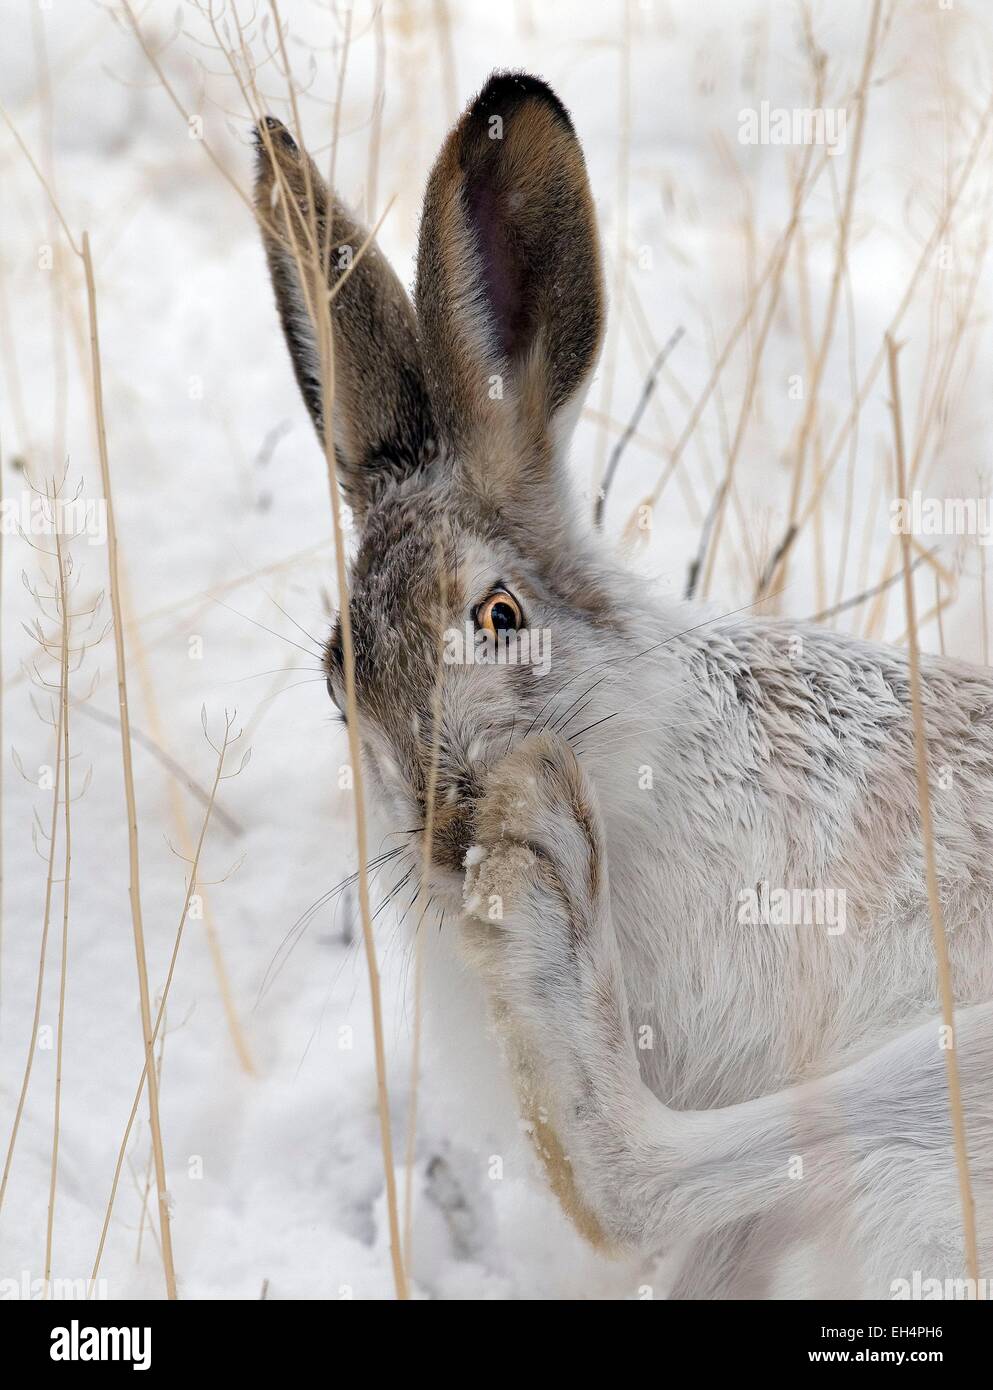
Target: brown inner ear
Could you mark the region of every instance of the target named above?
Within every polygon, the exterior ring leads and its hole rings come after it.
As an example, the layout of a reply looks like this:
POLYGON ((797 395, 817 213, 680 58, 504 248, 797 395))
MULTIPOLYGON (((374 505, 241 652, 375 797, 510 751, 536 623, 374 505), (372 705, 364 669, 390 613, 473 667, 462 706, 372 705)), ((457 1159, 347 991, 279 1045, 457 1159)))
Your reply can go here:
POLYGON ((596 360, 603 329, 604 307, 595 216, 581 150, 567 113, 547 85, 526 74, 497 73, 469 107, 444 145, 428 182, 418 250, 417 311, 429 389, 439 429, 467 462, 474 486, 501 505, 547 485, 551 499, 559 485, 553 416, 582 390, 596 360))
POLYGON ((501 354, 509 360, 519 357, 526 349, 532 335, 532 309, 526 298, 527 282, 524 266, 511 234, 509 221, 505 214, 505 197, 484 174, 467 181, 465 198, 467 219, 479 250, 485 296, 493 321, 501 354))

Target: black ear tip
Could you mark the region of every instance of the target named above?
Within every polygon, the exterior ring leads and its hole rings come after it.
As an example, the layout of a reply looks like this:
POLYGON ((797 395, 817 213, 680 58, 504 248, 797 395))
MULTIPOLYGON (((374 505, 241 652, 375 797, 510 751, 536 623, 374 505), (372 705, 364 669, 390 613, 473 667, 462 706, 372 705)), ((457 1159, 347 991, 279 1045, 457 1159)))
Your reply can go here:
POLYGON ((497 71, 492 74, 470 108, 470 117, 475 120, 486 120, 495 115, 508 116, 527 99, 538 99, 549 107, 571 135, 575 132, 569 112, 550 86, 540 78, 524 71, 497 71))
POLYGON ((275 117, 267 114, 253 127, 253 136, 256 147, 263 154, 267 148, 267 138, 264 132, 268 132, 268 143, 274 143, 278 142, 290 150, 296 150, 296 143, 288 130, 282 122, 275 117))

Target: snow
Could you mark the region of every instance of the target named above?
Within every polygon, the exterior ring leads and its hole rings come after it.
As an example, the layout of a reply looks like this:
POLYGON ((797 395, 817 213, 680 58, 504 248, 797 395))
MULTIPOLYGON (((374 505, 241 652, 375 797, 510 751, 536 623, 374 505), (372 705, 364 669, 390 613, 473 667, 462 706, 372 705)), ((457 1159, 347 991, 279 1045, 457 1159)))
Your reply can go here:
MULTIPOLYGON (((54 186, 73 235, 90 230, 97 281, 108 437, 125 589, 133 724, 205 787, 216 763, 200 720, 217 740, 233 708, 252 761, 222 786, 200 873, 254 1075, 238 1063, 202 918, 188 921, 168 1008, 160 1097, 176 1263, 183 1298, 392 1298, 367 977, 349 894, 320 906, 301 932, 294 927, 356 863, 344 730, 332 722, 316 655, 335 602, 325 467, 287 364, 252 218, 164 93, 126 25, 103 7, 56 2, 6 15, 0 71, 3 105, 44 168, 47 135, 37 67, 41 34, 54 86, 54 186)), ((630 3, 630 98, 624 97, 621 3, 461 3, 449 7, 460 106, 496 66, 531 68, 550 81, 572 112, 587 155, 615 297, 619 240, 629 248, 625 325, 615 302, 616 368, 602 367, 587 404, 623 423, 638 400, 649 356, 681 323, 687 330, 670 363, 682 391, 664 381, 644 418, 643 434, 672 442, 789 214, 788 149, 737 144, 741 107, 810 105, 793 4, 630 3)), ((643 1297, 664 1291, 664 1273, 588 1251, 543 1189, 470 989, 441 952, 425 966, 426 1033, 418 1111, 411 1266, 414 1297, 487 1299, 643 1297)), ((117 1153, 143 1060, 128 893, 128 854, 113 657, 106 599, 71 689, 109 723, 73 707, 71 727, 74 808, 62 1119, 53 1275, 85 1279, 93 1263, 117 1153)), ((988 89, 990 42, 980 6, 900 13, 873 88, 849 267, 856 371, 866 373, 939 210, 946 136, 951 180, 980 113, 967 94, 988 89)), ((0 136, 4 189, 3 497, 24 494, 23 459, 43 478, 67 455, 70 487, 99 496, 82 273, 9 131, 0 136), (41 268, 47 245, 59 244, 67 289, 63 334, 52 337, 52 272, 41 268)), ((45 891, 44 838, 52 794, 40 786, 55 750, 22 665, 36 659, 35 604, 20 578, 41 583, 40 558, 24 538, 3 536, 3 928, 0 1022, 0 1152, 5 1152, 29 1041, 45 891)), ((393 198, 379 241, 410 284, 420 195, 450 118, 433 7, 385 5, 386 86, 377 214, 393 198)), ((805 370, 796 275, 783 292, 737 477, 751 544, 768 551, 786 526, 790 479, 785 454, 802 412, 787 383, 805 370)), ((152 995, 161 991, 185 895, 184 839, 196 840, 203 806, 142 744, 135 749, 143 905, 152 995)), ((52 1136, 55 1049, 39 1044, 0 1223, 0 1281, 42 1274, 52 1136)), ((252 172, 244 109, 223 66, 197 9, 181 8, 182 26, 160 60, 224 167, 246 189, 252 172)), ((710 406, 636 562, 664 593, 680 594, 723 458, 721 414, 710 406)), ((989 465, 988 280, 981 278, 938 464, 925 449, 924 476, 941 495, 971 495, 989 465)), ((890 430, 883 376, 865 406, 851 484, 858 511, 844 595, 880 578, 888 551, 885 462, 890 430), (862 560, 861 519, 872 504, 879 511, 862 560)), ((162 1267, 148 1223, 135 1259, 151 1137, 141 1105, 101 1268, 111 1296, 163 1297, 162 1267)), ((409 939, 387 915, 377 921, 397 1180, 403 1199, 412 1024, 409 939)), ((284 2, 291 61, 314 95, 301 103, 311 147, 326 161, 341 24, 318 5, 284 2)), ((370 6, 354 5, 336 182, 355 205, 364 197, 376 79, 370 6)), ((835 104, 856 82, 868 7, 852 2, 812 7, 835 104)), ((936 276, 929 271, 901 328, 907 428, 916 422, 936 276)), ((805 224, 816 325, 826 304, 836 224, 829 182, 812 195, 805 224)), ((664 460, 635 440, 607 509, 612 533, 656 481, 664 460)), ((961 597, 945 623, 949 650, 977 657, 978 551, 965 550, 961 597)), ((745 532, 732 514, 712 596, 733 608, 751 599, 745 532)), ((980 174, 950 240, 956 301, 962 304, 987 188, 980 174)), ((831 439, 851 400, 844 304, 826 381, 831 439)), ((73 546, 78 608, 106 589, 106 549, 82 541, 73 546)), ((846 452, 826 495, 823 539, 832 595, 845 499, 846 452)), ((609 436, 585 415, 572 450, 578 486, 589 491, 609 436)), ((62 889, 56 889, 41 1014, 43 1030, 57 1026, 62 889)), ((782 604, 799 619, 819 607, 808 535, 782 604)), ((722 403, 733 432, 749 358, 737 351, 723 380, 722 403)), ((175 5, 152 0, 140 20, 152 48, 174 33, 175 5)), ((272 62, 258 76, 277 114, 287 114, 272 62)), ((891 638, 903 632, 898 589, 886 617, 891 638)))

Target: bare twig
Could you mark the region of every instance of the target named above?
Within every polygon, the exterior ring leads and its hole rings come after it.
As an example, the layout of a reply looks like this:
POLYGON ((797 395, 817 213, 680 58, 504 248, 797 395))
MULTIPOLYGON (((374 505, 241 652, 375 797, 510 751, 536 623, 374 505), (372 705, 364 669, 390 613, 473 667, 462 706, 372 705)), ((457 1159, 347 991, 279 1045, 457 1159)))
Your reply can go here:
MULTIPOLYGON (((177 782, 186 787, 192 796, 205 807, 209 794, 179 762, 142 730, 132 725, 131 732, 133 741, 150 753, 177 782)), ((119 726, 116 718, 74 697, 71 701, 73 708, 106 727, 116 730, 119 726)), ((214 816, 232 836, 243 835, 243 826, 221 807, 217 805, 214 809, 214 816)), ((137 628, 138 624, 133 619, 125 626, 137 628)))
MULTIPOLYGON (((372 924, 368 876, 368 850, 360 723, 355 686, 354 653, 333 425, 335 388, 334 347, 330 316, 331 297, 323 288, 327 263, 320 253, 316 206, 288 61, 282 49, 305 174, 307 198, 306 238, 310 254, 303 252, 293 232, 293 215, 298 205, 285 185, 265 122, 259 127, 274 169, 280 177, 287 228, 301 284, 317 337, 320 372, 323 438, 335 543, 335 570, 339 595, 349 751, 353 774, 353 790, 358 856, 358 896, 370 993, 379 1117, 393 1276, 398 1299, 405 1300, 409 1295, 402 1250, 388 1096, 380 978, 372 924)), ((281 46, 283 42, 277 0, 270 0, 281 46)), ((334 189, 328 188, 328 233, 334 209, 334 189)), ((355 257, 347 274, 353 273, 360 257, 355 257)), ((371 232, 359 254, 372 242, 371 232)), ((336 281, 336 291, 344 281, 344 275, 336 281)))
POLYGON ((672 351, 684 334, 683 326, 678 326, 657 355, 644 382, 641 394, 623 432, 610 455, 597 496, 594 509, 594 521, 597 528, 602 525, 608 495, 623 453, 637 429, 643 414, 656 387, 659 374, 672 351))
POLYGON ((48 938, 50 928, 59 804, 61 792, 64 706, 60 700, 56 735, 56 750, 52 808, 48 839, 48 855, 44 909, 33 1017, 22 1081, 8 1145, 0 1188, 0 1213, 6 1193, 13 1157, 31 1077, 36 1048, 42 1001, 48 938))
MULTIPOLYGON (((62 735, 63 790, 63 911, 57 1032, 52 1155, 51 1160, 44 1277, 46 1297, 50 1289, 60 1134, 65 1005, 67 975, 71 853, 70 733, 69 729, 70 627, 69 591, 66 556, 59 528, 57 523, 55 529, 58 606, 60 612, 61 642, 59 669, 60 726, 62 735)), ((52 497, 55 505, 54 487, 52 497)))
MULTIPOLYGON (((415 922, 419 924, 428 907, 420 902, 429 879, 433 849, 440 742, 442 693, 444 670, 444 637, 448 596, 447 573, 445 562, 445 537, 439 534, 436 539, 440 580, 438 602, 438 657, 433 695, 429 774, 428 772, 421 876, 415 901, 415 922)), ((422 1021, 423 956, 421 932, 415 929, 414 940, 414 1023, 411 1059, 411 1079, 406 1148, 405 1202, 404 1209, 404 1262, 409 1275, 412 1251, 413 1195, 413 1174, 416 1151, 417 1105, 420 1068, 422 1021)))
MULTIPOLYGON (((823 468, 798 519, 788 525, 763 574, 757 592, 758 598, 767 595, 772 586, 777 586, 780 569, 797 537, 818 506, 829 478, 886 361, 886 347, 881 347, 863 378, 857 395, 827 454, 823 468)), ((982 115, 958 177, 923 248, 887 330, 889 336, 894 336, 898 331, 926 267, 932 264, 936 249, 945 235, 955 209, 973 174, 978 157, 988 135, 993 114, 993 96, 982 115)))
POLYGON ((129 867, 130 879, 129 888, 143 1038, 148 1076, 149 1107, 155 1165, 163 1262, 168 1298, 177 1298, 176 1280, 172 1249, 168 1193, 160 1121, 157 1077, 154 1066, 152 1027, 141 901, 137 811, 134 786, 123 623, 118 570, 117 541, 104 415, 95 282, 88 233, 84 231, 82 242, 90 331, 92 378, 102 485, 106 511, 108 562, 121 728, 122 758, 128 821, 129 867))
MULTIPOLYGON (((189 881, 154 1024, 149 1031, 145 1060, 121 1143, 91 1276, 91 1287, 95 1285, 101 1262, 128 1144, 146 1081, 157 1084, 158 1074, 153 1051, 165 1014, 179 951, 198 881, 200 860, 219 785, 224 773, 224 763, 230 746, 240 735, 232 734, 234 713, 226 716, 224 737, 219 748, 215 748, 217 759, 214 777, 191 864, 189 881)), ((163 1235, 167 1226, 162 1224, 163 1235)))
MULTIPOLYGON (((904 528, 901 533, 905 603, 907 615, 912 716, 921 823, 927 886, 945 1038, 944 1053, 961 1204, 967 1269, 975 1297, 979 1279, 976 1227, 954 1029, 954 993, 938 883, 930 800, 929 779, 914 591, 911 569, 909 532, 904 528)), ((894 427, 898 496, 906 496, 906 467, 897 357, 899 349, 894 339, 887 334, 886 346, 894 427)))
MULTIPOLYGON (((857 607, 901 581, 903 574, 902 569, 895 572, 876 585, 810 617, 807 621, 813 623, 821 623, 829 621, 842 613, 857 607)), ((912 573, 925 562, 928 556, 920 555, 910 564, 912 573)))

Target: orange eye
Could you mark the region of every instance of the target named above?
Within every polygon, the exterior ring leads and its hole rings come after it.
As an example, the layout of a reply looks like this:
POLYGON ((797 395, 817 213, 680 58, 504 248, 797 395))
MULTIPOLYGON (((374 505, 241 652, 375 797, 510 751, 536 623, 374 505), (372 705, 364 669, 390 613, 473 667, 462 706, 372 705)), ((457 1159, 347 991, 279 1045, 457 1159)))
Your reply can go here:
POLYGON ((523 615, 520 606, 514 597, 506 590, 498 589, 493 592, 477 607, 475 615, 477 626, 494 636, 503 631, 515 631, 523 627, 523 615))

